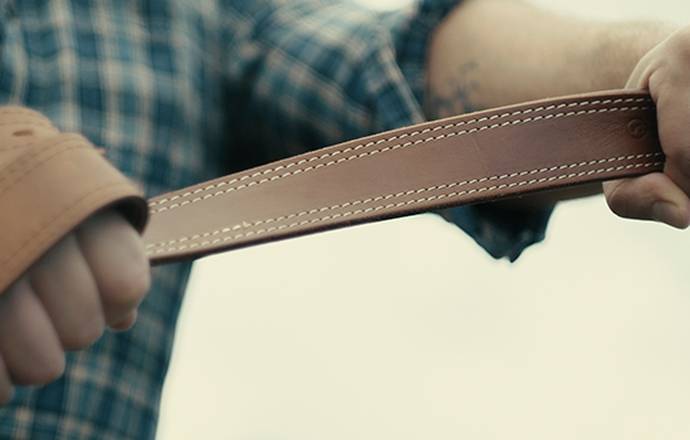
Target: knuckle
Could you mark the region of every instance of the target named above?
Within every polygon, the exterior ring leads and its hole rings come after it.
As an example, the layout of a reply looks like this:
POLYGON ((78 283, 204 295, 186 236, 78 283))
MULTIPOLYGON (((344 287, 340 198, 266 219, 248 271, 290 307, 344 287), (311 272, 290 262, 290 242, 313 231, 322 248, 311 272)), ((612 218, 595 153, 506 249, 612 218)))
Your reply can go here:
POLYGON ((65 350, 77 350, 87 348, 100 339, 103 334, 105 327, 102 319, 92 319, 86 322, 82 322, 75 326, 63 335, 61 335, 61 341, 65 350))
POLYGON ((685 177, 690 177, 690 151, 685 148, 674 148, 667 152, 667 157, 670 162, 674 167, 682 172, 685 177))
POLYGON ((631 211, 629 207, 629 203, 623 198, 615 198, 609 201, 608 205, 612 212, 618 216, 626 218, 631 217, 631 211))
POLYGON ((639 197, 635 196, 630 187, 626 187, 626 183, 623 183, 616 185, 607 193, 606 198, 607 203, 611 211, 619 217, 633 219, 639 219, 648 217, 648 213, 646 213, 643 205, 638 202, 639 197))
POLYGON ((664 147, 664 153, 668 160, 675 162, 681 162, 688 161, 688 152, 687 148, 677 143, 668 142, 664 147))
POLYGON ((639 179, 640 183, 637 188, 635 194, 628 194, 629 199, 644 197, 650 205, 655 200, 659 200, 667 190, 667 184, 666 179, 658 178, 654 175, 649 175, 639 179))
POLYGON ((46 384, 51 382, 59 378, 64 373, 65 367, 65 359, 63 353, 52 361, 47 363, 45 367, 39 369, 39 373, 37 376, 37 384, 46 384))
POLYGON ((626 217, 626 212, 628 211, 629 201, 625 196, 624 192, 621 189, 621 182, 610 182, 605 185, 606 191, 606 200, 608 205, 612 212, 622 217, 626 217))
POLYGON ((675 56, 681 57, 681 59, 685 61, 690 62, 690 27, 684 27, 672 35, 667 41, 667 46, 671 53, 675 56))
POLYGON ((15 384, 28 386, 35 385, 45 385, 54 381, 64 374, 65 366, 65 361, 64 354, 60 352, 60 355, 52 358, 44 362, 38 362, 30 368, 17 372, 13 373, 13 380, 15 384))
POLYGON ((134 308, 143 298, 150 288, 151 282, 150 272, 147 270, 141 270, 141 267, 135 268, 133 264, 131 268, 123 270, 118 276, 110 278, 105 286, 105 291, 101 293, 105 296, 105 301, 108 305, 119 308, 134 308))

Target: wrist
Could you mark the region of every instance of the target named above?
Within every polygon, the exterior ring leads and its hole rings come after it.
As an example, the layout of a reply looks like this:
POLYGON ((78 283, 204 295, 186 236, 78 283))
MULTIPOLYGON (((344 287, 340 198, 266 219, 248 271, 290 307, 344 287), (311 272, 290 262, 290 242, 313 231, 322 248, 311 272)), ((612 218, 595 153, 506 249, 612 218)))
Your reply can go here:
POLYGON ((625 86, 632 72, 643 57, 656 46, 670 36, 678 27, 667 23, 653 22, 625 22, 623 23, 601 23, 594 28, 592 34, 593 44, 587 46, 592 49, 583 54, 585 61, 581 64, 586 70, 590 83, 587 88, 592 91, 621 88, 625 86))

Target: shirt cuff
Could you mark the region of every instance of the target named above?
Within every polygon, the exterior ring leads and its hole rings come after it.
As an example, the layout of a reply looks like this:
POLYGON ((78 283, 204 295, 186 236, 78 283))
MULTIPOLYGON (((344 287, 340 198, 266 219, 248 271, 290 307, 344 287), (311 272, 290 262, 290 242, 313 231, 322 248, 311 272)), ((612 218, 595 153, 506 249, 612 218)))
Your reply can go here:
POLYGON ((493 257, 497 259, 505 258, 514 263, 527 248, 544 240, 547 226, 553 210, 553 206, 527 212, 512 210, 497 203, 488 203, 448 209, 438 213, 445 219, 459 226, 493 257))
POLYGON ((462 0, 419 0, 411 4, 409 8, 393 12, 388 18, 397 56, 399 66, 418 103, 424 103, 426 75, 426 65, 429 41, 434 31, 447 15, 451 11, 460 4, 462 0))

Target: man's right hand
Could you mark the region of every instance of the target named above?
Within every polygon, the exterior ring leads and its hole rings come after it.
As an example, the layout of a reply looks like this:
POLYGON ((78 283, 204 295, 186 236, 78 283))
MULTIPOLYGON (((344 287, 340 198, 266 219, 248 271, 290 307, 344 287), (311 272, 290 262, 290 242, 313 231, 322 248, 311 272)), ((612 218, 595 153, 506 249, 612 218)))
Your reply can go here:
POLYGON ((150 268, 140 236, 121 215, 112 209, 94 215, 53 247, 5 292, 0 293, 0 406, 11 399, 14 385, 41 385, 49 383, 62 375, 65 366, 64 351, 84 349, 99 339, 107 326, 118 331, 129 329, 136 320, 137 308, 150 287, 150 268))

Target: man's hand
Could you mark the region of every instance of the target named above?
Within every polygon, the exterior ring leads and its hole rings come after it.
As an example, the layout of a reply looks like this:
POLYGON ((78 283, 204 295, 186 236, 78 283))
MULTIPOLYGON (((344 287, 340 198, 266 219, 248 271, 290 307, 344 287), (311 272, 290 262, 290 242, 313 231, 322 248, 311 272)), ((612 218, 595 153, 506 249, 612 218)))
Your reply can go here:
POLYGON ((653 173, 637 178, 604 183, 604 190, 609 207, 620 216, 632 218, 656 220, 678 228, 687 228, 690 224, 690 131, 690 27, 676 32, 648 52, 637 65, 627 83, 627 88, 648 89, 657 105, 659 132, 662 148, 667 157, 664 173, 653 173))
POLYGON ((150 269, 139 235, 118 213, 110 210, 95 215, 58 243, 5 292, 0 295, 0 404, 7 403, 12 396, 13 385, 41 385, 51 382, 61 375, 65 367, 64 352, 88 347, 100 338, 106 327, 116 330, 127 330, 136 320, 137 308, 150 286, 150 269))
MULTIPOLYGON (((427 67, 427 114, 433 118, 548 97, 619 88, 642 88, 649 89, 657 105, 661 142, 668 159, 665 171, 634 179, 611 182, 603 187, 611 210, 624 217, 657 220, 679 228, 686 228, 690 223, 690 66, 690 27, 679 31, 675 25, 650 22, 603 22, 562 15, 521 0, 464 0, 446 19, 433 35, 427 67)), ((593 194, 590 187, 584 191, 555 192, 500 203, 510 212, 539 209, 560 199, 593 194)))

